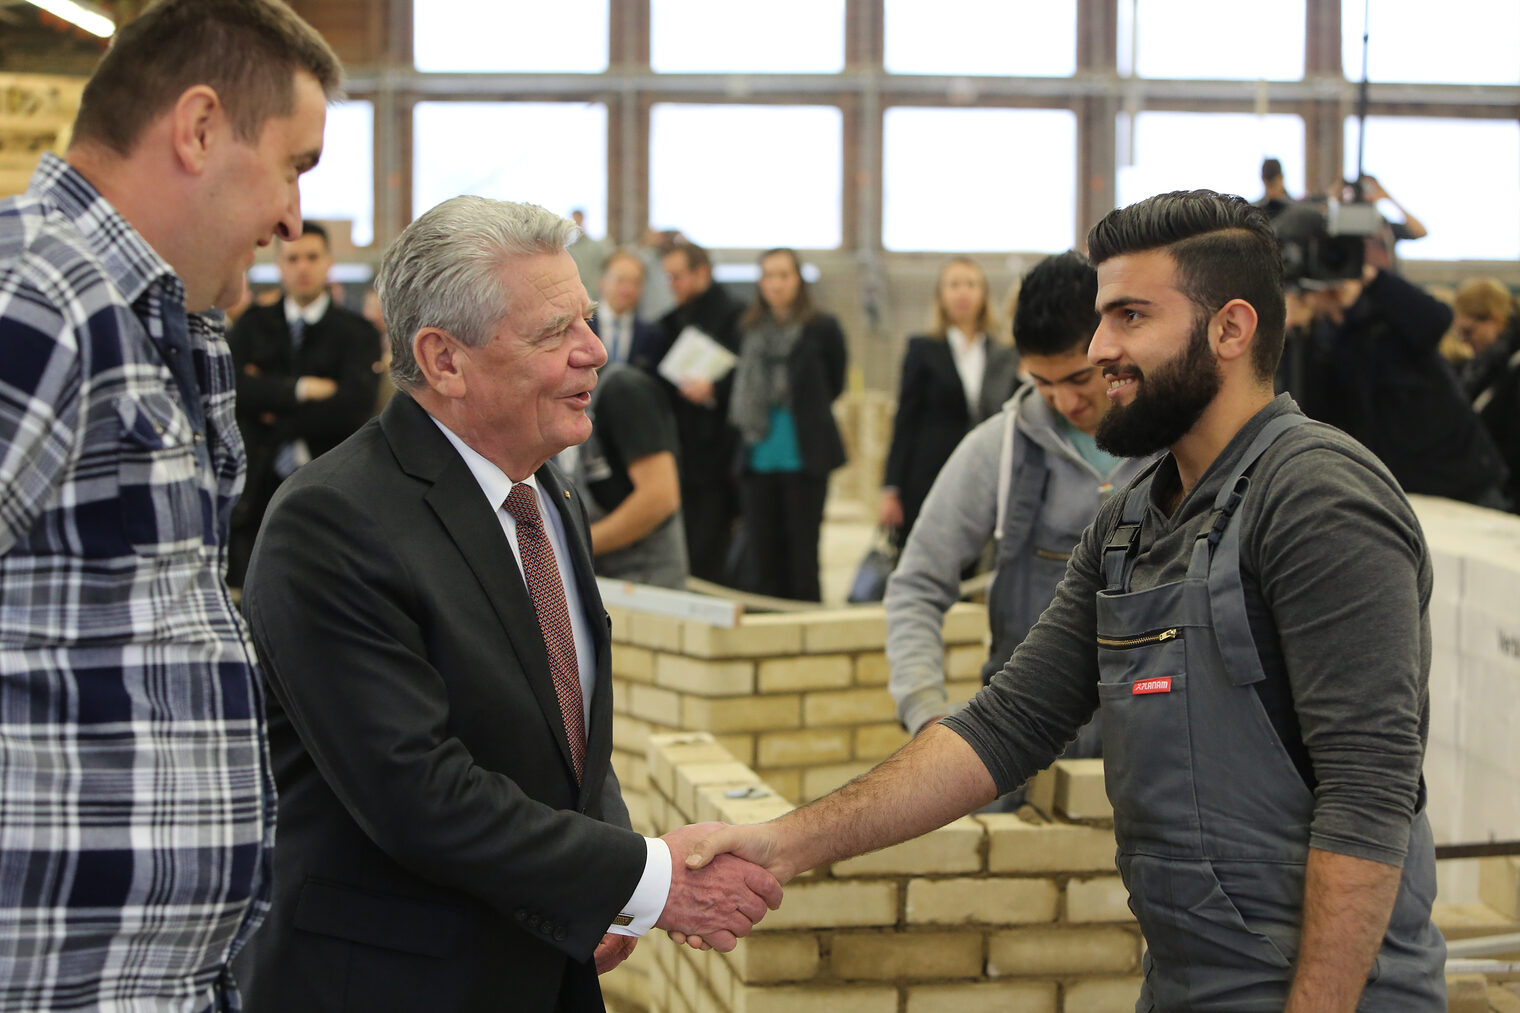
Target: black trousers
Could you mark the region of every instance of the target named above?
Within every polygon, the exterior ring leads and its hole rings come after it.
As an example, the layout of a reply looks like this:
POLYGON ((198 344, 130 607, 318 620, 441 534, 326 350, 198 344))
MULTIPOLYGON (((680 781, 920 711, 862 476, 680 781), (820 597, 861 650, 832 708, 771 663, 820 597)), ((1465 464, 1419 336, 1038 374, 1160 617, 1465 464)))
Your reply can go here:
POLYGON ((755 592, 776 597, 812 602, 821 601, 818 554, 819 536, 827 489, 827 476, 817 476, 803 472, 771 473, 746 472, 740 483, 746 545, 746 584, 755 592))
POLYGON ((725 470, 719 469, 709 474, 683 475, 681 485, 682 511, 691 575, 700 579, 731 586, 735 578, 726 570, 737 506, 730 476, 725 470))

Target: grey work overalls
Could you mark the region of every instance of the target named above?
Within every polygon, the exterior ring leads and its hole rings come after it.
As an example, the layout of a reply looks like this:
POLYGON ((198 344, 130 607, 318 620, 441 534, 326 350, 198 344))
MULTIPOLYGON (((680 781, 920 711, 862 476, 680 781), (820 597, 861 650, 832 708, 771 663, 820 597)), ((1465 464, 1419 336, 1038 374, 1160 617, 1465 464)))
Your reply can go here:
MULTIPOLYGON (((1128 591, 1154 471, 1129 490, 1103 554, 1107 589, 1098 594, 1096 612, 1107 790, 1114 807, 1118 866, 1148 945, 1143 989, 1136 1011, 1212 1011, 1280 1013, 1286 1002, 1297 952, 1313 796, 1281 743, 1252 684, 1265 678, 1248 623, 1239 563, 1239 523, 1231 523, 1249 483, 1248 471, 1276 437, 1306 418, 1290 414, 1271 419, 1225 482, 1196 541, 1185 578, 1142 591, 1128 591)), ((1391 923, 1358 1008, 1369 1013, 1432 1013, 1445 1010, 1444 941, 1428 919, 1435 888, 1433 840, 1423 807, 1423 786, 1391 923)))

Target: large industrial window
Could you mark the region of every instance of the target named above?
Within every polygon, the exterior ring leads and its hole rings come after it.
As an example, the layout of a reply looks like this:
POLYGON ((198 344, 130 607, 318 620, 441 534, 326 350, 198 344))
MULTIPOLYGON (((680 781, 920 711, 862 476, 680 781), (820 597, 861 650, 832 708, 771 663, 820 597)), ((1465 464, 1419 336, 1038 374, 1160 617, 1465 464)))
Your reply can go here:
POLYGON ((659 72, 754 73, 837 73, 844 69, 844 0, 768 0, 741 4, 730 0, 650 0, 650 56, 652 70, 659 72))
POLYGON ((754 248, 786 246, 808 249, 836 248, 841 244, 842 112, 833 106, 700 105, 660 103, 652 106, 650 122, 649 212, 651 227, 681 229, 690 240, 707 247, 754 248))
POLYGON ((608 68, 609 36, 608 0, 492 0, 488 3, 471 0, 413 0, 414 63, 418 70, 433 72, 499 72, 522 73, 561 72, 600 73, 608 68))
POLYGON ((1347 78, 1360 80, 1363 65, 1362 40, 1364 25, 1367 29, 1369 78, 1374 81, 1423 83, 1520 84, 1520 5, 1513 0, 1442 0, 1436 5, 1427 0, 1353 0, 1342 0, 1343 65, 1347 78))
POLYGON ((1216 0, 1118 0, 1118 36, 1117 51, 1119 72, 1149 78, 1223 80, 1297 80, 1305 74, 1305 0, 1274 0, 1270 3, 1220 2, 1216 0))
POLYGON ((1284 167, 1285 183, 1294 198, 1324 187, 1328 181, 1304 179, 1305 135, 1303 118, 1295 115, 1270 115, 1145 111, 1135 116, 1132 128, 1127 130, 1127 117, 1120 115, 1117 126, 1117 158, 1116 199, 1121 207, 1157 193, 1204 188, 1240 195, 1253 201, 1262 195, 1261 164, 1265 158, 1277 158, 1284 167))
MULTIPOLYGON (((1516 120, 1440 119, 1408 117, 1370 117, 1367 123, 1365 170, 1376 177, 1388 194, 1429 229, 1425 239, 1398 242, 1399 258, 1445 260, 1520 260, 1520 130, 1516 120)), ((1354 173, 1357 145, 1356 119, 1348 118, 1344 127, 1347 177, 1354 173)), ((1386 202, 1382 208, 1386 217, 1398 221, 1401 212, 1386 202)))
POLYGON ((884 0, 885 37, 884 66, 888 72, 905 74, 1031 76, 1069 76, 1075 72, 1076 0, 884 0))
POLYGON ((352 223, 351 239, 355 246, 367 246, 373 241, 374 151, 373 141, 374 117, 371 102, 354 100, 328 107, 322 154, 318 166, 299 179, 303 216, 310 219, 348 221, 352 223))
POLYGON ((897 251, 1010 251, 1055 252, 1072 247, 1075 237, 1076 179, 1076 116, 1068 110, 968 109, 894 107, 884 116, 882 235, 885 248, 897 251))
POLYGON ((467 194, 539 204, 563 216, 578 208, 585 212, 587 232, 598 237, 605 235, 607 219, 607 107, 598 103, 511 103, 423 102, 414 107, 413 215, 417 215, 454 195, 467 194))

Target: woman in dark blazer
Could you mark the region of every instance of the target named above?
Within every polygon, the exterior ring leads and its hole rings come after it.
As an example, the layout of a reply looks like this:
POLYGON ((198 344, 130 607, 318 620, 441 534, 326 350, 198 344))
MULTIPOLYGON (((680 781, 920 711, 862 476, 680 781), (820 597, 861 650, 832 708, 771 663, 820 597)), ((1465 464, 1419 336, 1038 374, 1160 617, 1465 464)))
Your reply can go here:
POLYGON ((942 268, 937 282, 931 334, 910 337, 903 362, 891 443, 886 462, 880 511, 880 524, 897 532, 897 544, 904 544, 935 478, 955 447, 970 428, 996 412, 1017 386, 1018 356, 1011 345, 993 338, 998 328, 991 308, 986 277, 980 266, 968 258, 956 257, 942 268))
POLYGON ((740 320, 741 344, 730 409, 730 421, 741 434, 741 504, 745 525, 745 582, 754 592, 810 602, 820 600, 818 542, 829 473, 845 461, 844 447, 831 408, 843 389, 846 366, 846 343, 837 319, 813 308, 796 252, 777 248, 761 255, 757 298, 740 320))

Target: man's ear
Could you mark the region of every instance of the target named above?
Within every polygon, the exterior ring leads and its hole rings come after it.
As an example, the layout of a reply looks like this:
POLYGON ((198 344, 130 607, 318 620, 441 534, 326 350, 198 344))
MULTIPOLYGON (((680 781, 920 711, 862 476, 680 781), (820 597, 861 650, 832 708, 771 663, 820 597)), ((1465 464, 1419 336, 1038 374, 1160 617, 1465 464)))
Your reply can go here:
POLYGON ((413 354, 422 372, 425 384, 441 396, 456 399, 464 397, 467 387, 466 377, 468 362, 468 350, 446 331, 435 327, 424 327, 417 332, 412 344, 413 354))
POLYGON ((198 176, 205 169, 222 128, 228 126, 226 111, 214 89, 204 84, 192 86, 182 93, 170 111, 171 125, 171 139, 176 159, 185 171, 198 176))
POLYGON ((1248 356, 1255 339, 1258 319, 1255 309, 1245 300, 1236 298, 1229 301, 1215 314, 1215 322, 1219 328, 1219 335, 1216 345, 1216 353, 1221 360, 1228 362, 1248 356))

